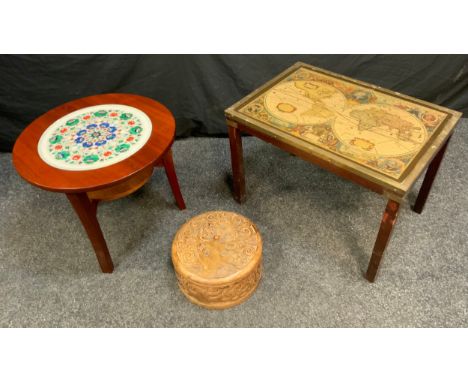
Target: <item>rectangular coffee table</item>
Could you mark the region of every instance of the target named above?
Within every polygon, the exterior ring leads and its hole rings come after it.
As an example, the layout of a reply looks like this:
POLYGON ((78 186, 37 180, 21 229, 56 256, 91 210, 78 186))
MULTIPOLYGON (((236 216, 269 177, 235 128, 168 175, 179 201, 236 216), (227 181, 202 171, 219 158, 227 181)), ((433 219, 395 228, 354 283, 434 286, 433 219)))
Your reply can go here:
POLYGON ((234 197, 240 204, 245 198, 245 184, 241 132, 246 132, 382 195, 388 199, 366 274, 367 279, 373 282, 396 220, 400 205, 420 175, 428 168, 413 209, 416 213, 421 213, 454 128, 461 116, 459 112, 404 95, 302 63, 297 63, 229 108, 225 110, 229 132, 233 178, 234 197))

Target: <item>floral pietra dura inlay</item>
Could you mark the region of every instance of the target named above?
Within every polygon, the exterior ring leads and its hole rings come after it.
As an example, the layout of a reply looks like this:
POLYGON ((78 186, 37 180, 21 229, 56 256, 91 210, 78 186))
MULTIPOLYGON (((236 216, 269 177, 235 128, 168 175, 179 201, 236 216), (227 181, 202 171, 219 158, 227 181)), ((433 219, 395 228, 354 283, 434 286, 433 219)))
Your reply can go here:
POLYGON ((278 83, 267 89, 245 105, 240 107, 239 111, 246 115, 307 142, 356 162, 395 179, 399 179, 443 123, 447 114, 414 102, 407 101, 375 89, 366 87, 306 68, 299 68, 278 83))
POLYGON ((121 161, 131 156, 144 146, 151 134, 152 125, 148 116, 140 110, 126 105, 99 105, 81 109, 67 115, 54 122, 43 134, 38 144, 38 151, 41 158, 51 166, 66 170, 75 170, 80 171, 101 168, 121 161))

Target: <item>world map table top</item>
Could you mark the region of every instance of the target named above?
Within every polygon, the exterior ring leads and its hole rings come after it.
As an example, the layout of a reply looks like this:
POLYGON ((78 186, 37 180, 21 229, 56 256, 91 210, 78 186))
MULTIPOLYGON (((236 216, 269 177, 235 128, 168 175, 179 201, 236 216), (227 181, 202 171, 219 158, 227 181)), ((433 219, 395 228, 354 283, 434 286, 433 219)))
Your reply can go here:
POLYGON ((140 110, 126 105, 106 104, 84 108, 70 113, 59 119, 46 129, 38 143, 38 152, 41 158, 49 165, 61 169, 75 171, 85 171, 105 167, 124 160, 139 150, 147 141, 151 134, 152 124, 148 116, 140 110))
POLYGON ((265 85, 226 110, 227 117, 289 140, 298 140, 311 151, 323 153, 328 157, 339 156, 349 163, 354 163, 357 171, 364 171, 372 177, 372 173, 398 182, 403 180, 435 138, 446 125, 451 116, 460 117, 460 113, 435 105, 301 63, 297 63, 265 85), (367 170, 360 170, 364 166, 367 170))

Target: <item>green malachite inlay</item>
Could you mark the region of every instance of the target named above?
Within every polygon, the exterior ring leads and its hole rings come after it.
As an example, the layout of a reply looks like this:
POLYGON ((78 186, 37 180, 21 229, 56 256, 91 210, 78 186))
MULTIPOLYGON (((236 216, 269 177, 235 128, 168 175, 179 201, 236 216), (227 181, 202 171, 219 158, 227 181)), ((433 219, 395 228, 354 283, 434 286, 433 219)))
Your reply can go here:
POLYGON ((83 160, 84 163, 93 163, 99 160, 99 157, 100 156, 92 154, 94 155, 89 155, 84 157, 83 160))
POLYGON ((98 117, 102 117, 107 115, 107 111, 103 110, 101 110, 96 112, 95 111, 94 116, 98 117))
POLYGON ((142 129, 140 126, 135 126, 137 127, 134 127, 130 129, 130 133, 134 135, 137 134, 141 133, 142 129))
POLYGON ((61 159, 66 159, 70 156, 70 152, 66 151, 61 151, 56 154, 55 158, 60 160, 61 159))
POLYGON ((67 127, 68 126, 73 126, 79 123, 79 119, 72 119, 66 122, 67 127))
POLYGON ((48 141, 52 144, 56 144, 60 143, 63 138, 61 135, 57 135, 53 137, 48 141))
POLYGON ((120 152, 118 153, 127 151, 130 147, 130 145, 128 144, 122 144, 118 145, 115 149, 115 151, 120 152))
POLYGON ((124 120, 128 120, 128 119, 132 118, 132 114, 130 113, 122 113, 120 117, 120 118, 124 120))

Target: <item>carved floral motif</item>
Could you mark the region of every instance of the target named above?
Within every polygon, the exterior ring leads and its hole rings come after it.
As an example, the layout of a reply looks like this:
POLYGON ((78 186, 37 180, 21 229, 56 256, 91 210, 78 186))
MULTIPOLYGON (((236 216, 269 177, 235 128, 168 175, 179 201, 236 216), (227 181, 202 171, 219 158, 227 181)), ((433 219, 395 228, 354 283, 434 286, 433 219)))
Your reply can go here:
POLYGON ((219 211, 212 211, 195 217, 182 226, 174 240, 172 252, 172 257, 180 288, 185 295, 193 302, 209 308, 224 308, 235 305, 243 301, 253 293, 261 277, 261 259, 262 243, 260 235, 254 224, 245 217, 231 212, 219 211))

